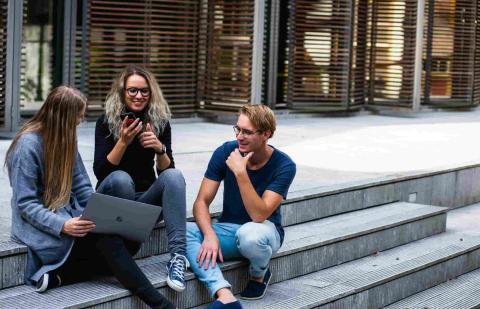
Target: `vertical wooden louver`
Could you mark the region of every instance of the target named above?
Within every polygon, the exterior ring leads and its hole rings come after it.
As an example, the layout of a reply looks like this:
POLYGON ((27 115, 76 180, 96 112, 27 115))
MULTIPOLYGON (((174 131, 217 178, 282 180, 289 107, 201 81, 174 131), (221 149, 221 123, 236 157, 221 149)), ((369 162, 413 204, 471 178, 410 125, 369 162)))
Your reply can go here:
POLYGON ((0 128, 5 127, 6 97, 6 74, 7 42, 7 0, 0 0, 0 128))
MULTIPOLYGON (((427 87, 424 92, 427 97, 423 99, 425 104, 448 106, 468 106, 472 104, 472 93, 475 45, 475 20, 476 0, 438 0, 436 1, 427 1, 426 12, 426 19, 430 24, 430 36, 426 30, 425 41, 428 48, 424 49, 424 61, 427 72, 425 72, 423 84, 427 87)), ((428 31, 428 22, 426 26, 428 31)))
POLYGON ((475 38, 474 57, 474 82, 472 92, 473 90, 473 104, 477 106, 480 105, 480 1, 477 1, 476 6, 475 38))
POLYGON ((237 110, 239 106, 250 102, 251 94, 252 56, 255 0, 219 0, 217 1, 202 1, 200 33, 199 68, 199 99, 202 107, 206 110, 222 110, 227 111, 237 110))
MULTIPOLYGON (((351 0, 319 0, 315 1, 307 0, 291 0, 290 5, 288 74, 288 86, 287 103, 290 108, 298 109, 347 109, 349 101, 349 89, 351 61, 351 41, 354 36, 352 28, 352 19, 355 6, 351 0)), ((358 70, 362 70, 362 60, 358 58, 358 70)))
POLYGON ((88 76, 89 72, 88 68, 89 58, 89 42, 88 38, 90 19, 90 7, 88 4, 88 0, 79 0, 77 3, 77 11, 82 13, 77 14, 76 35, 75 42, 76 40, 75 53, 75 86, 79 89, 85 93, 88 93, 88 76))
POLYGON ((413 98, 415 51, 417 0, 369 0, 370 11, 369 18, 369 24, 371 28, 369 32, 369 77, 369 104, 396 107, 412 107, 413 98))
POLYGON ((90 112, 101 107, 114 79, 120 70, 130 63, 144 64, 154 73, 174 114, 193 112, 196 105, 198 28, 199 5, 197 0, 144 0, 138 1, 116 0, 90 0, 88 11, 88 54, 86 78, 87 91, 91 104, 89 108, 90 112))
POLYGON ((352 71, 350 79, 351 83, 350 90, 350 95, 349 106, 361 106, 365 104, 367 89, 367 82, 365 77, 367 73, 367 56, 368 58, 367 49, 368 17, 368 0, 357 0, 355 3, 355 12, 353 28, 352 45, 352 71))

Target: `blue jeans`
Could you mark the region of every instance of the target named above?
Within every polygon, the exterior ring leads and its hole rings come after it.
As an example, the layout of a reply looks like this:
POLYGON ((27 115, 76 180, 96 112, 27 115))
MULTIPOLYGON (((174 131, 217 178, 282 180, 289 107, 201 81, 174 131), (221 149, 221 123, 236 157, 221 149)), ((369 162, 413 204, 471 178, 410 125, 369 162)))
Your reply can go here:
MULTIPOLYGON (((224 261, 233 259, 244 258, 248 259, 250 263, 249 272, 252 277, 263 277, 267 270, 271 257, 280 247, 280 236, 273 223, 267 220, 260 223, 249 222, 242 225, 230 223, 214 223, 212 226, 219 240, 224 261)), ((196 259, 203 240, 203 235, 196 223, 187 222, 187 257, 190 263, 191 268, 201 282, 205 284, 212 297, 215 297, 216 292, 222 288, 230 288, 231 286, 224 278, 219 266, 211 267, 211 264, 207 270, 202 267, 200 267, 196 259)))
POLYGON ((169 251, 173 256, 174 252, 185 256, 186 238, 186 201, 185 180, 181 172, 176 169, 167 169, 162 172, 146 192, 135 192, 135 185, 130 175, 124 171, 118 170, 111 173, 105 178, 97 188, 97 192, 126 199, 133 200, 162 207, 162 213, 159 220, 164 219, 167 233, 169 251))

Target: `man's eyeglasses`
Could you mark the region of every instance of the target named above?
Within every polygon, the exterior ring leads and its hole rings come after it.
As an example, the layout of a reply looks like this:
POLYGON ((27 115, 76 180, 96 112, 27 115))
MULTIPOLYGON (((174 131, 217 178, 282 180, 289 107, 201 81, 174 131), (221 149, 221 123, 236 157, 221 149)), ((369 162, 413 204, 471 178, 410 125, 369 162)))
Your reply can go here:
POLYGON ((129 97, 135 97, 140 91, 141 96, 144 97, 148 97, 150 94, 150 89, 148 88, 143 88, 129 87, 131 88, 127 88, 126 91, 129 97))
POLYGON ((263 132, 259 130, 255 131, 252 131, 247 129, 243 129, 239 127, 236 124, 235 126, 234 124, 233 129, 236 135, 242 134, 244 137, 248 137, 254 134, 260 133, 263 132))

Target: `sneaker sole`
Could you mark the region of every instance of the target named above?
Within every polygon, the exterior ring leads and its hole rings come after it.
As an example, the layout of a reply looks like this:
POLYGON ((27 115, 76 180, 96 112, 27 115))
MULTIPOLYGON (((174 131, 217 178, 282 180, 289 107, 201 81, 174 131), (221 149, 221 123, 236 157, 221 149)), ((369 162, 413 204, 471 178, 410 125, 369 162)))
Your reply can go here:
POLYGON ((266 286, 263 294, 257 297, 251 298, 239 296, 240 299, 249 301, 250 300, 257 300, 262 299, 265 295, 268 288, 270 282, 272 278, 272 275, 270 275, 270 277, 268 281, 266 282, 266 286))
POLYGON ((167 284, 169 287, 177 292, 182 292, 186 289, 185 288, 184 286, 183 288, 177 285, 167 277, 167 284))
POLYGON ((47 290, 49 281, 49 274, 44 274, 43 277, 42 285, 35 290, 36 292, 41 293, 45 292, 47 290))

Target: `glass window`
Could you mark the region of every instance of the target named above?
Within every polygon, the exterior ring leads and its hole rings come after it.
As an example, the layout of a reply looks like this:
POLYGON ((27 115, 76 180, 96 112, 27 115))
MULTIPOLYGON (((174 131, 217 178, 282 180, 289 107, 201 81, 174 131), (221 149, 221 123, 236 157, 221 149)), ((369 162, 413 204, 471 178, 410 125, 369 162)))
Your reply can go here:
POLYGON ((61 57, 61 50, 59 55, 55 55, 54 49, 56 36, 56 29, 54 22, 59 19, 54 14, 54 0, 29 0, 24 2, 24 15, 22 39, 21 70, 21 100, 20 111, 22 117, 31 117, 41 106, 52 87, 60 81, 53 81, 53 76, 57 73, 55 69, 55 61, 54 56, 61 57))

